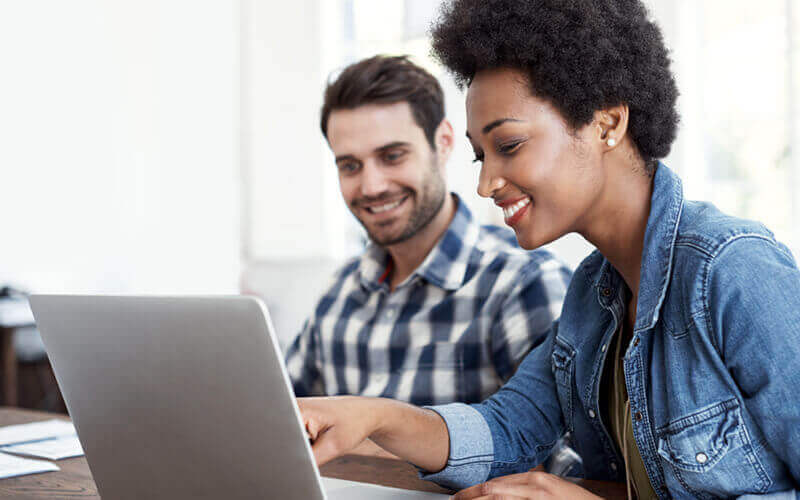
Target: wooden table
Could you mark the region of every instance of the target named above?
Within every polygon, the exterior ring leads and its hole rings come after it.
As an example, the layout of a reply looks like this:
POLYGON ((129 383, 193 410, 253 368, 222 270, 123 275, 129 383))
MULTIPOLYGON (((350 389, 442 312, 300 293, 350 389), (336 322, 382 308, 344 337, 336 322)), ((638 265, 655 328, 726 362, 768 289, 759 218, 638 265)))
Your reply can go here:
MULTIPOLYGON (((44 473, 0 480, 0 498, 12 498, 24 500, 62 499, 66 498, 83 500, 100 498, 90 472, 85 457, 57 461, 60 471, 44 473)), ((448 493, 450 492, 432 483, 417 478, 416 470, 409 464, 400 460, 370 456, 346 455, 322 467, 321 472, 324 476, 414 490, 448 493)), ((10 408, 0 408, 0 426, 17 424, 57 418, 68 418, 64 416, 48 413, 10 408)), ((623 484, 598 481, 582 481, 578 483, 605 498, 625 498, 625 489, 623 484)))

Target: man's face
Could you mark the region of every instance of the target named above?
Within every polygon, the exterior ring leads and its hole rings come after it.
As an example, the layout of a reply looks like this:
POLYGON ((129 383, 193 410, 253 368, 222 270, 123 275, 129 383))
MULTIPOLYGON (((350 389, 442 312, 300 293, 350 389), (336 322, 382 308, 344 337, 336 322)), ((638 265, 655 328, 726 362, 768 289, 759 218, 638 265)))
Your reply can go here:
POLYGON ((362 224, 372 240, 382 246, 397 244, 410 239, 429 223, 442 207, 447 192, 442 174, 444 163, 427 141, 424 132, 414 121, 410 106, 406 101, 387 105, 365 105, 358 108, 332 111, 328 121, 328 142, 335 156, 343 198, 354 215, 362 224))

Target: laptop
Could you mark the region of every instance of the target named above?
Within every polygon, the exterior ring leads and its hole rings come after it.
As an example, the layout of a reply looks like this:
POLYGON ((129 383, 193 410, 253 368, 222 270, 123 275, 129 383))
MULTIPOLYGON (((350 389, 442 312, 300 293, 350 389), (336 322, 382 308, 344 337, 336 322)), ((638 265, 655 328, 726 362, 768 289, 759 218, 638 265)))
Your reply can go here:
POLYGON ((111 499, 219 499, 352 500, 445 499, 447 495, 403 490, 321 477, 312 454, 269 316, 263 302, 251 297, 155 297, 32 295, 29 300, 60 388, 77 431, 100 496, 111 499))

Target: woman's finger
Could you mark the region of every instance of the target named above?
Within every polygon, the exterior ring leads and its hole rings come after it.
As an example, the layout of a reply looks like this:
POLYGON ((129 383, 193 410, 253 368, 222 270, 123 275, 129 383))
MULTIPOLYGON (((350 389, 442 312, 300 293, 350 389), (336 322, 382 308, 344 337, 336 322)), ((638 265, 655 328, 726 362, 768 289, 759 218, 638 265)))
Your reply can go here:
POLYGON ((475 500, 484 497, 494 491, 491 485, 496 484, 523 485, 528 483, 527 473, 521 473, 501 477, 493 479, 490 481, 473 486, 460 491, 452 498, 455 500, 475 500))

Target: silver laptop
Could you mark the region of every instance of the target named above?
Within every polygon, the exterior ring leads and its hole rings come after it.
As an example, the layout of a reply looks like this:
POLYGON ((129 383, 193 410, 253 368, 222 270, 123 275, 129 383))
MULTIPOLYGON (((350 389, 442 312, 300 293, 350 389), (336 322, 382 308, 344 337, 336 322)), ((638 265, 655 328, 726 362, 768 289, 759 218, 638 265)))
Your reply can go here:
POLYGON ((296 500, 347 499, 444 499, 445 495, 402 490, 320 477, 309 446, 268 313, 260 300, 247 297, 130 297, 33 295, 29 300, 51 362, 101 497, 112 499, 277 499, 296 500))

